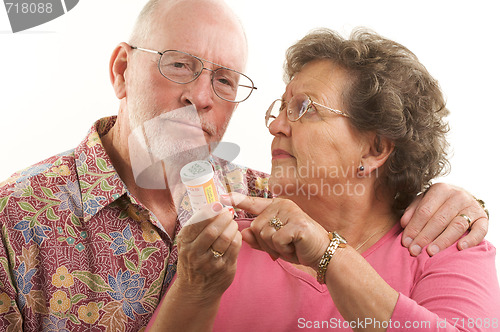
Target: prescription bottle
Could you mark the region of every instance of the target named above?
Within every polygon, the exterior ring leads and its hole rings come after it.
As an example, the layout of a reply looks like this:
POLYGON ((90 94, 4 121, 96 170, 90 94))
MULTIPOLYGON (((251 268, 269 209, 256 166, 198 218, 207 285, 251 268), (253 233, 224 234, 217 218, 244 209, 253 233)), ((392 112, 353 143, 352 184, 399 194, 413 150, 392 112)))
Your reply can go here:
POLYGON ((187 164, 180 170, 181 180, 186 187, 193 211, 194 213, 207 204, 219 201, 219 197, 217 191, 214 181, 214 170, 212 164, 205 160, 197 160, 187 164))

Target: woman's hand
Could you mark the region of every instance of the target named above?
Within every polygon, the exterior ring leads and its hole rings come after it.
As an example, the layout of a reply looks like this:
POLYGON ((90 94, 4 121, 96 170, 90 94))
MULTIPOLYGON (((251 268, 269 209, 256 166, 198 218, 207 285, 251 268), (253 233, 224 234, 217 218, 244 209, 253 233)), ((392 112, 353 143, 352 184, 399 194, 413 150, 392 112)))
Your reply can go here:
POLYGON ((223 208, 221 204, 217 202, 205 207, 193 215, 180 232, 178 236, 178 251, 179 255, 177 271, 176 287, 183 289, 184 297, 199 301, 211 301, 220 297, 233 281, 235 275, 237 258, 242 242, 242 238, 237 224, 233 219, 233 214, 227 208, 223 208))
MULTIPOLYGON (((293 202, 287 199, 268 199, 246 196, 236 193, 231 193, 229 197, 233 199, 233 206, 240 208, 257 215, 249 228, 242 231, 243 240, 247 242, 254 248, 266 251, 275 258, 279 257, 293 263, 297 263, 317 270, 320 260, 328 246, 330 241, 326 230, 306 214, 293 202), (275 217, 279 218, 283 225, 276 230, 271 224, 271 220, 275 217)), ((386 322, 390 320, 400 294, 389 286, 371 266, 354 248, 348 246, 336 252, 334 258, 330 263, 325 277, 327 286, 333 302, 346 321, 359 321, 369 317, 375 321, 386 322)), ((232 202, 223 199, 226 205, 232 202)))
POLYGON ((322 256, 329 244, 329 240, 327 231, 298 207, 295 203, 287 199, 276 198, 272 199, 245 196, 237 193, 231 193, 231 197, 235 206, 258 216, 252 222, 250 227, 242 231, 243 240, 248 243, 251 247, 268 252, 273 259, 281 258, 293 263, 311 267, 316 269, 322 256), (270 223, 274 219, 274 226, 270 223))

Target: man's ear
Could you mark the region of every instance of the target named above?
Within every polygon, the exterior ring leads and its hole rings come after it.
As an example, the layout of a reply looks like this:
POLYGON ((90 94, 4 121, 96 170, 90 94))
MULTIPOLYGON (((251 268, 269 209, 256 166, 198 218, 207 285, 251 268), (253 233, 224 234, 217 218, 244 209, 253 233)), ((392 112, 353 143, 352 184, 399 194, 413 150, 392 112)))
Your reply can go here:
POLYGON ((131 47, 126 43, 122 42, 115 48, 112 54, 109 65, 110 74, 110 78, 113 88, 118 99, 123 99, 126 95, 126 87, 125 72, 127 68, 129 58, 131 55, 131 47))
POLYGON ((368 176, 370 173, 375 171, 383 166, 393 151, 394 149, 394 142, 388 138, 382 137, 375 133, 371 133, 366 136, 367 141, 366 149, 362 157, 362 164, 364 168, 362 176, 368 176))

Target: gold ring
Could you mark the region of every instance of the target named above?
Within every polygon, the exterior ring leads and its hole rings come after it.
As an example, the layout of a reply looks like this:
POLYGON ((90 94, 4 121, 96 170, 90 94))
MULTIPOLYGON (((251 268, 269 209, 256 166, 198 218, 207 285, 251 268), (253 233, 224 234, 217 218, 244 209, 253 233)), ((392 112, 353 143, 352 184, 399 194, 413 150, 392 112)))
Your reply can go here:
POLYGON ((210 249, 213 254, 214 258, 219 258, 223 256, 224 254, 224 253, 214 250, 211 246, 210 249))
POLYGON ((283 225, 280 219, 276 216, 275 216, 269 221, 269 225, 273 227, 275 230, 279 230, 283 225))
POLYGON ((460 217, 462 217, 467 220, 469 227, 470 229, 472 222, 472 220, 467 215, 463 214, 459 214, 460 217))

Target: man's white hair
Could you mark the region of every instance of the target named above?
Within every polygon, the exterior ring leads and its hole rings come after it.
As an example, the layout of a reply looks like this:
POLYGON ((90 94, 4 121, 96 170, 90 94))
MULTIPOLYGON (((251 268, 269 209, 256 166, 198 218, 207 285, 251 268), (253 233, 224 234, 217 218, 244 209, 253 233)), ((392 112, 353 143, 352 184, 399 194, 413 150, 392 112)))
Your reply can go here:
MULTIPOLYGON (((149 0, 145 5, 138 16, 135 23, 133 30, 129 39, 129 44, 136 46, 147 46, 143 45, 149 36, 151 36, 155 18, 154 14, 158 9, 163 2, 170 3, 177 1, 183 1, 181 0, 149 0)), ((230 11, 234 16, 237 20, 241 27, 242 32, 245 39, 245 44, 247 44, 247 37, 241 21, 237 15, 230 9, 230 11)), ((221 2, 225 4, 225 1, 221 0, 221 2)))
POLYGON ((166 0, 149 0, 145 5, 138 16, 135 23, 133 30, 129 39, 130 45, 136 45, 140 44, 145 41, 147 37, 151 35, 153 15, 158 8, 161 2, 166 0))

